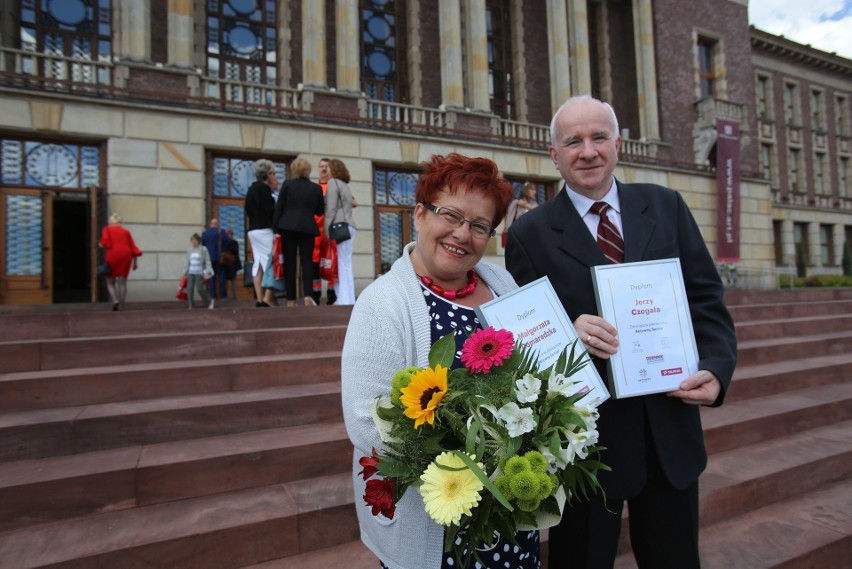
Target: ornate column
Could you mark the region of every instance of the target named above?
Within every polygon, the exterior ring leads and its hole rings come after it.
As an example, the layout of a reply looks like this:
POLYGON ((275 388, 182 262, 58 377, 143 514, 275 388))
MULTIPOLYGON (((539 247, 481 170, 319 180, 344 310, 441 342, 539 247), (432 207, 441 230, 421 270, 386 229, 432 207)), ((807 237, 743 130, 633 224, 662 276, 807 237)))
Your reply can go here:
POLYGON ((119 18, 120 39, 117 46, 119 51, 118 55, 120 59, 141 62, 151 62, 151 54, 150 31, 151 26, 150 15, 151 11, 150 0, 121 0, 119 7, 120 11, 119 18))
POLYGON ((193 34, 194 28, 193 5, 192 0, 168 0, 167 41, 167 51, 168 65, 179 67, 193 67, 193 60, 194 41, 193 34))
POLYGON ((358 2, 350 0, 336 0, 335 7, 337 74, 337 86, 338 91, 357 93, 361 91, 360 80, 360 58, 359 17, 358 2))
POLYGON ((652 0, 633 0, 633 11, 635 35, 635 44, 637 79, 638 103, 640 123, 640 137, 649 140, 660 140, 660 132, 657 93, 657 80, 655 64, 655 49, 652 0))
POLYGON ((323 87, 327 86, 325 22, 325 2, 312 0, 302 0, 301 4, 302 16, 302 39, 303 77, 302 81, 305 86, 323 87))
POLYGON ((468 0, 463 3, 465 11, 466 64, 466 82, 469 108, 478 111, 490 112, 490 98, 488 90, 488 83, 489 75, 485 0, 468 0))
POLYGON ((457 0, 440 0, 439 8, 440 14, 440 43, 441 57, 437 58, 441 65, 442 93, 443 104, 448 108, 464 108, 463 70, 462 65, 462 43, 460 7, 457 0))
POLYGON ((570 24, 570 42, 572 55, 571 59, 574 90, 577 94, 586 94, 591 95, 592 88, 589 37, 588 28, 588 12, 586 0, 570 0, 571 7, 569 16, 570 24))
POLYGON ((568 42, 568 18, 565 0, 547 0, 547 23, 548 47, 552 110, 554 112, 571 94, 570 68, 568 42))

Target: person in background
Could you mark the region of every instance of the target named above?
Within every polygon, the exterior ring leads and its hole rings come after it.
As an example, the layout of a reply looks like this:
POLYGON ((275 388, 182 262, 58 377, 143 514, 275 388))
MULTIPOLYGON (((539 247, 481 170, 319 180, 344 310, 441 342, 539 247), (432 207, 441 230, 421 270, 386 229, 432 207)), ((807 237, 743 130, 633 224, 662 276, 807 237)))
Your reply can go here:
MULTIPOLYGON (((324 224, 324 216, 317 216, 316 220, 321 234, 315 240, 312 260, 313 262, 313 269, 312 296, 316 303, 319 304, 322 296, 322 279, 320 278, 319 265, 322 243, 325 239, 324 224)), ((325 197, 327 190, 327 184, 330 176, 329 165, 329 158, 323 157, 318 162, 319 177, 318 182, 325 197)), ((334 304, 336 300, 336 294, 334 290, 334 282, 327 282, 326 286, 327 304, 334 304)))
POLYGON ((211 259, 214 275, 209 281, 209 293, 212 299, 222 299, 227 298, 226 273, 226 267, 220 264, 220 257, 222 252, 227 250, 230 238, 225 231, 219 228, 219 223, 217 218, 211 218, 208 228, 201 235, 201 241, 208 251, 211 259))
POLYGON ((234 255, 235 261, 231 264, 224 267, 226 286, 226 293, 228 288, 228 283, 230 283, 231 297, 233 300, 237 300, 237 275, 243 267, 240 256, 240 250, 239 243, 234 238, 233 230, 226 230, 229 240, 225 249, 234 255))
POLYGON ((271 254, 273 235, 272 228, 276 202, 273 198, 273 188, 278 188, 278 182, 274 164, 269 159, 259 159, 254 164, 253 168, 256 180, 247 191, 244 204, 245 213, 248 219, 248 235, 253 257, 252 274, 252 283, 255 291, 256 307, 271 307, 276 304, 274 291, 262 288, 262 279, 264 270, 271 254))
POLYGON ((131 269, 136 271, 138 267, 137 260, 143 253, 136 245, 130 232, 122 226, 122 217, 114 212, 109 218, 109 225, 102 229, 101 238, 98 245, 105 249, 105 260, 111 271, 105 278, 107 288, 112 304, 113 311, 123 310, 127 293, 127 278, 131 269))
POLYGON ((213 271, 211 259, 209 252, 205 246, 201 244, 201 236, 195 232, 190 238, 191 246, 187 253, 185 272, 184 274, 187 278, 188 309, 194 309, 194 301, 196 289, 209 309, 213 309, 215 305, 215 300, 209 295, 207 287, 204 281, 213 277, 213 271))
MULTIPOLYGON (((413 214, 418 240, 405 246, 403 253, 388 272, 366 287, 355 304, 347 330, 342 355, 342 396, 345 426, 355 448, 353 459, 353 486, 362 542, 378 557, 384 567, 392 569, 465 569, 443 551, 444 529, 428 517, 420 494, 410 488, 398 502, 393 520, 373 515, 363 499, 366 482, 358 473, 362 469, 358 459, 384 447, 370 410, 377 397, 390 391, 393 374, 409 366, 427 367, 431 344, 455 327, 457 352, 452 368, 461 367, 460 352, 465 339, 481 327, 473 308, 518 288, 504 268, 480 261, 512 198, 513 190, 492 160, 451 154, 433 157, 425 163, 416 187, 416 204, 413 214)), ((483 557, 491 568, 533 569, 539 567, 539 532, 518 532, 515 544, 503 536, 483 557), (499 562, 493 559, 492 552, 499 553, 499 562)))
POLYGON ((736 338, 732 319, 723 301, 724 287, 692 214, 677 191, 653 184, 623 184, 613 177, 621 142, 617 119, 611 106, 587 95, 569 99, 557 111, 551 122, 551 160, 566 182, 562 191, 553 199, 517 220, 508 231, 505 264, 520 286, 547 275, 601 376, 606 377, 606 360, 619 349, 618 329, 598 315, 590 267, 608 264, 679 257, 699 356, 698 371, 681 383, 679 391, 608 400, 599 407, 599 444, 605 448, 603 459, 612 471, 597 474, 604 493, 566 507, 561 523, 549 530, 549 563, 551 567, 613 567, 617 553, 624 501, 628 502, 631 545, 639 567, 688 569, 699 567, 698 540, 699 515, 698 478, 707 463, 699 407, 722 405, 736 365, 736 338))
POLYGON ((519 193, 519 197, 511 202, 508 209, 505 222, 505 228, 508 230, 517 218, 539 206, 536 200, 537 188, 532 182, 525 182, 522 186, 519 193))
POLYGON ((312 255, 315 237, 320 234, 315 217, 323 215, 324 203, 321 187, 309 179, 312 166, 306 159, 296 158, 290 165, 291 177, 282 186, 274 213, 273 224, 275 232, 281 235, 285 273, 285 284, 288 306, 294 306, 297 293, 296 280, 297 267, 296 262, 298 254, 302 285, 303 302, 307 306, 316 306, 312 293, 312 255))
POLYGON ((338 243, 337 247, 338 257, 338 279, 334 286, 336 294, 336 304, 343 305, 351 305, 355 303, 354 275, 352 267, 352 260, 353 244, 356 231, 352 214, 352 209, 357 206, 350 188, 348 184, 351 178, 345 165, 340 159, 332 159, 329 164, 331 177, 328 182, 324 228, 327 236, 329 227, 332 223, 343 221, 347 222, 349 227, 350 239, 338 243))

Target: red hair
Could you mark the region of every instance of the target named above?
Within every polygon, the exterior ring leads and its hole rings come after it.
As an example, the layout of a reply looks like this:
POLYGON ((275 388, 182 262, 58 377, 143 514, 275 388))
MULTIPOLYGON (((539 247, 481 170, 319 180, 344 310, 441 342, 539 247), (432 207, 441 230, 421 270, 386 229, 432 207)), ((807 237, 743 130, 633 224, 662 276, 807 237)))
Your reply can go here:
POLYGON ((502 177, 496 164, 492 160, 485 158, 470 158, 457 153, 451 153, 445 156, 433 155, 431 159, 423 163, 423 170, 418 181, 415 195, 417 203, 432 203, 440 193, 445 192, 453 195, 461 191, 465 191, 478 194, 493 201, 496 207, 492 225, 496 227, 505 216, 509 204, 513 198, 514 190, 511 184, 502 177))

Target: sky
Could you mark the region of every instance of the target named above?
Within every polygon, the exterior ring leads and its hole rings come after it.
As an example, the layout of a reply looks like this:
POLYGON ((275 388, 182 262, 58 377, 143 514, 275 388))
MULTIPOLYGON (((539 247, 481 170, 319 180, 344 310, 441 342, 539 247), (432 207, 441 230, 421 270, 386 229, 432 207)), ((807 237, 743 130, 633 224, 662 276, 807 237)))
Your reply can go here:
POLYGON ((773 34, 780 35, 802 44, 809 44, 813 47, 830 53, 834 52, 843 57, 852 59, 852 0, 748 0, 749 22, 760 29, 773 34))

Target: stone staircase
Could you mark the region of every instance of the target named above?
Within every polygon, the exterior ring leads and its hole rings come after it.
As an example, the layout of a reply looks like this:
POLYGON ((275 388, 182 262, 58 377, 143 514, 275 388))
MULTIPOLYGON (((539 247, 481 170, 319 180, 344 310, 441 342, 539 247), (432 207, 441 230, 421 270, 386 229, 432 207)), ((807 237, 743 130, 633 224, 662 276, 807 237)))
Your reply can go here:
MULTIPOLYGON (((233 302, 215 310, 182 311, 176 303, 147 303, 114 314, 97 305, 0 306, 0 544, 0 568, 40 567, 87 568, 377 568, 377 560, 359 543, 350 476, 351 449, 340 417, 339 356, 350 309, 332 306, 263 310, 233 302)), ((702 560, 705 568, 852 567, 852 329, 852 291, 807 291, 731 292, 728 298, 740 339, 739 366, 725 406, 702 411, 711 462, 701 481, 702 560)), ((635 567, 625 531, 618 568, 635 567)))

